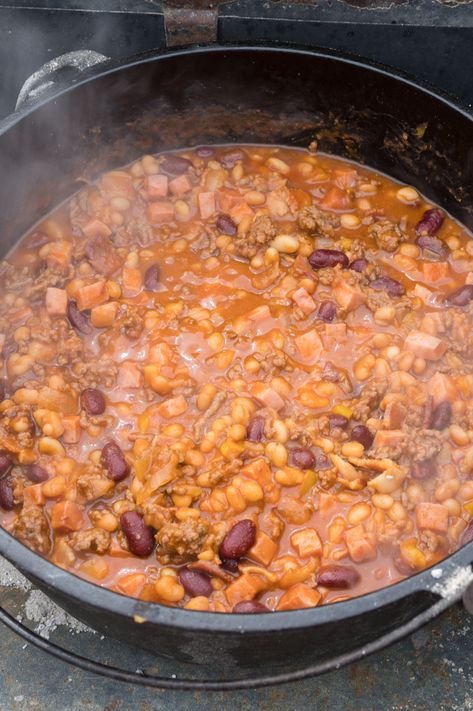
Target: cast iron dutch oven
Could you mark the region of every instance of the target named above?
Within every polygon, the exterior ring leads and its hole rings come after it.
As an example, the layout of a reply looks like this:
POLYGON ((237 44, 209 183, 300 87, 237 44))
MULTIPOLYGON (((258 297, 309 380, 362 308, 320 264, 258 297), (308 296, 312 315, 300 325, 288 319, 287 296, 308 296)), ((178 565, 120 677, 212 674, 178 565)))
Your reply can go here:
MULTIPOLYGON (((2 255, 42 215, 102 172, 125 164, 146 153, 212 143, 262 143, 305 147, 315 138, 321 150, 364 163, 416 187, 469 227, 473 228, 473 121, 470 115, 447 99, 384 70, 335 55, 281 48, 247 47, 213 48, 140 56, 120 65, 109 63, 90 71, 73 85, 16 112, 0 126, 0 234, 2 255)), ((235 615, 188 611, 135 600, 88 583, 40 558, 0 529, 0 552, 61 606, 94 629, 165 656, 215 666, 216 660, 229 661, 244 675, 257 668, 259 678, 209 682, 141 677, 113 668, 101 667, 36 638, 3 611, 0 618, 34 643, 91 671, 100 671, 114 678, 168 688, 241 688, 298 679, 325 672, 383 647, 418 627, 460 598, 471 581, 471 544, 464 547, 437 566, 387 588, 351 600, 317 608, 258 615, 235 615), (264 664, 271 664, 277 675, 269 676, 264 664)))

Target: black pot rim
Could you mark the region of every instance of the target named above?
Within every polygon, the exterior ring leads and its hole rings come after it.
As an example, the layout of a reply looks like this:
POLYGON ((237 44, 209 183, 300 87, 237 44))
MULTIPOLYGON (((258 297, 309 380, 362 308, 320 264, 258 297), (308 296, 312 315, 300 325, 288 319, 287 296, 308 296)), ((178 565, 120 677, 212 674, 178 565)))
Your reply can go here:
MULTIPOLYGON (((346 621, 375 609, 386 606, 418 593, 430 594, 432 605, 438 594, 439 578, 445 580, 448 575, 471 564, 473 557, 473 542, 460 549, 434 566, 394 584, 352 599, 320 607, 266 614, 248 615, 193 611, 137 600, 96 585, 58 567, 26 547, 5 530, 0 527, 0 553, 21 571, 48 586, 61 595, 140 622, 163 625, 178 629, 223 633, 267 633, 313 627, 331 622, 346 621), (431 575, 434 568, 440 573, 431 575)), ((419 82, 372 62, 358 60, 339 52, 320 51, 290 46, 265 44, 246 44, 183 48, 162 52, 150 52, 132 57, 125 61, 110 61, 85 73, 77 82, 16 111, 0 123, 0 136, 44 105, 96 79, 143 64, 203 53, 280 53, 303 55, 331 61, 365 70, 403 84, 440 102, 473 123, 472 115, 452 99, 419 82)))

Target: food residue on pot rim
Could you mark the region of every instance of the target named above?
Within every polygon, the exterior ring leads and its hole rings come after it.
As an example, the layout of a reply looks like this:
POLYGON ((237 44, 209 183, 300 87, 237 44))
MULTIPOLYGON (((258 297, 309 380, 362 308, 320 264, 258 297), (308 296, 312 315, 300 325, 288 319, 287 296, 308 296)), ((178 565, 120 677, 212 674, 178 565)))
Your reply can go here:
POLYGON ((0 587, 7 588, 12 588, 29 593, 23 606, 25 617, 27 621, 35 623, 33 629, 44 638, 49 639, 50 634, 60 626, 65 625, 72 634, 84 632, 96 633, 91 629, 67 613, 59 607, 42 592, 33 588, 32 584, 4 559, 0 557, 0 587))

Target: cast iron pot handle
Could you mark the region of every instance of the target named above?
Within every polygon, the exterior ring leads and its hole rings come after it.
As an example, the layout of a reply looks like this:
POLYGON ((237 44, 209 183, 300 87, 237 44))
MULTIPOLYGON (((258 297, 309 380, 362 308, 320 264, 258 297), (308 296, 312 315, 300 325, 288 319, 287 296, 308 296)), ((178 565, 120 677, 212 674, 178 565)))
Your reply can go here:
POLYGON ((97 64, 108 61, 108 57, 92 50, 76 50, 61 55, 51 60, 46 63, 30 76, 26 80, 20 90, 16 104, 15 109, 18 109, 27 102, 37 99, 38 97, 53 86, 57 77, 58 73, 65 69, 73 69, 79 72, 86 70, 97 64))
POLYGON ((104 664, 64 649, 41 636, 23 625, 0 606, 0 622, 19 635, 27 642, 61 660, 77 667, 86 672, 97 674, 110 679, 153 688, 183 691, 228 691, 259 688, 298 681, 318 676, 356 661, 391 645, 411 633, 437 616, 463 597, 466 607, 470 611, 467 601, 471 599, 473 594, 473 574, 470 566, 462 568, 458 567, 450 574, 446 576, 441 585, 432 585, 432 591, 439 595, 439 599, 431 606, 404 624, 363 647, 357 648, 326 661, 314 664, 299 670, 277 674, 231 680, 199 680, 162 677, 135 672, 104 664))

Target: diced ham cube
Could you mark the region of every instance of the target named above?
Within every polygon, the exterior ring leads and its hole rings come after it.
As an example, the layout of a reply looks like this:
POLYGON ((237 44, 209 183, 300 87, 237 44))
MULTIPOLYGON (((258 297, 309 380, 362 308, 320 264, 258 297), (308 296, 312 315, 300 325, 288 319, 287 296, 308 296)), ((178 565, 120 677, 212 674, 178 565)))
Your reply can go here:
POLYGON ((233 324, 233 328, 237 334, 243 334, 250 328, 252 323, 256 323, 262 321, 271 317, 271 312, 268 305, 263 305, 257 307, 238 318, 233 324))
POLYGON ((334 182, 339 188, 343 189, 348 188, 352 188, 356 186, 358 177, 358 173, 356 169, 350 168, 341 168, 333 171, 334 182))
POLYGON ((179 197, 187 193, 192 189, 192 185, 188 176, 186 175, 182 175, 173 179, 169 184, 169 189, 172 194, 179 197))
POLYGON ((258 482, 263 488, 272 483, 272 473, 271 469, 267 463, 263 458, 259 458, 244 466, 241 470, 241 474, 250 478, 258 482))
POLYGON ((120 366, 118 372, 118 379, 117 377, 118 386, 125 389, 135 389, 141 387, 143 383, 143 376, 141 372, 133 361, 124 361, 120 366))
POLYGON ((205 192, 200 192, 198 195, 198 203, 199 211, 201 219, 207 219, 216 213, 216 208, 215 191, 207 191, 205 192))
POLYGON ((122 274, 122 284, 124 292, 128 295, 135 295, 140 292, 143 286, 143 276, 141 272, 138 268, 124 267, 122 274))
POLYGON ((362 523, 347 530, 344 535, 349 554, 352 560, 356 563, 376 559, 376 547, 371 539, 371 537, 365 530, 362 523))
POLYGON ((111 229, 103 222, 99 220, 94 218, 86 223, 82 228, 83 233, 90 241, 98 237, 109 237, 112 233, 111 229))
POLYGON ((238 205, 244 201, 244 198, 236 191, 222 188, 222 189, 217 190, 217 199, 218 205, 220 210, 225 213, 229 213, 232 208, 238 205))
POLYGON ((314 311, 316 307, 314 300, 306 290, 305 288, 301 287, 295 291, 292 295, 292 299, 303 312, 304 314, 308 314, 314 311))
POLYGON ((416 505, 416 522, 419 529, 429 529, 443 533, 448 530, 448 523, 449 515, 448 508, 442 504, 436 503, 423 502, 416 505))
POLYGON ((257 307, 249 312, 245 315, 248 320, 255 322, 261 321, 267 318, 271 317, 271 312, 268 305, 263 305, 257 307))
POLYGON ((395 429, 389 430, 378 430, 375 435, 373 443, 373 447, 377 448, 384 447, 395 447, 402 444, 404 442, 406 435, 403 431, 399 429, 395 429))
POLYGON ((23 494, 23 504, 24 510, 34 506, 42 506, 45 502, 45 498, 42 489, 42 484, 40 483, 35 485, 25 487, 23 494))
POLYGON ((62 417, 64 429, 62 436, 63 441, 68 444, 75 444, 79 442, 81 434, 80 418, 76 415, 66 415, 62 417))
POLYGON ((147 217, 149 222, 153 224, 159 224, 173 221, 174 217, 174 207, 172 202, 152 202, 147 207, 147 217))
POLYGON ((57 273, 65 274, 68 272, 72 253, 72 243, 63 240, 57 241, 59 242, 50 243, 49 251, 46 257, 46 261, 48 268, 57 273))
POLYGON ((115 171, 111 171, 103 175, 100 181, 100 189, 103 194, 110 198, 117 197, 124 197, 128 199, 133 200, 135 196, 135 192, 132 181, 132 176, 124 170, 117 170, 115 171))
POLYGON ((46 311, 51 315, 65 315, 67 310, 67 305, 68 301, 67 292, 63 289, 52 287, 48 287, 46 291, 45 300, 46 311))
POLYGON ((345 210, 351 207, 351 201, 349 196, 346 192, 336 185, 328 189, 321 202, 321 206, 326 209, 333 210, 345 210))
POLYGON ((259 531, 256 537, 256 541, 252 548, 248 551, 247 556, 250 559, 263 566, 268 566, 278 551, 278 546, 268 535, 261 531, 259 531))
POLYGON ((80 530, 83 524, 83 518, 82 511, 76 503, 72 501, 67 500, 58 502, 52 507, 51 514, 51 526, 56 531, 65 533, 80 530))
POLYGON ((265 383, 257 382, 252 385, 251 390, 252 394, 263 406, 271 408, 277 411, 281 410, 284 407, 285 403, 282 397, 275 390, 265 383))
POLYGON ((148 350, 148 362, 159 365, 164 366, 172 364, 173 354, 172 347, 168 343, 164 342, 160 342, 151 345, 148 350))
POLYGON ((138 597, 146 581, 146 574, 134 572, 120 577, 117 582, 116 586, 119 591, 130 597, 138 597))
POLYGON ((295 343, 301 357, 305 361, 313 363, 319 359, 323 351, 323 345, 317 329, 313 329, 295 338, 295 343))
POLYGON ((277 606, 277 610, 281 611, 314 607, 317 606, 321 598, 321 594, 317 590, 302 583, 297 583, 288 589, 281 597, 277 606))
POLYGON ((424 279, 430 283, 434 283, 441 280, 448 279, 449 275, 449 266, 448 262, 423 262, 422 267, 423 275, 424 279))
POLYGON ((404 403, 398 400, 392 400, 386 405, 383 421, 383 425, 388 430, 396 430, 400 428, 405 419, 407 413, 407 409, 404 403))
POLYGON ((430 290, 420 284, 416 284, 412 292, 416 296, 420 298, 426 304, 431 304, 432 300, 433 294, 430 290))
POLYGON ((76 293, 76 302, 78 307, 81 311, 90 309, 107 301, 109 297, 108 289, 104 280, 100 280, 80 288, 76 293))
POLYGON ((249 574, 250 573, 244 573, 228 586, 225 591, 225 595, 229 604, 233 607, 239 602, 254 599, 264 587, 264 583, 261 577, 249 574))
POLYGON ((88 259, 96 271, 106 277, 110 276, 122 266, 122 260, 118 255, 112 243, 107 234, 96 234, 89 239, 85 246, 85 252, 88 259))
POLYGON ((362 304, 366 302, 366 295, 355 285, 350 284, 341 278, 333 287, 332 292, 338 304, 347 311, 352 311, 362 304))
POLYGON ((418 357, 428 360, 437 361, 443 356, 447 348, 447 344, 435 336, 421 331, 411 331, 405 340, 404 347, 413 353, 418 357))
POLYGON ((440 403, 446 401, 453 403, 459 398, 459 391, 452 377, 444 373, 436 372, 427 382, 427 393, 433 397, 433 406, 435 407, 440 403))
POLYGON ((290 538, 291 545, 295 548, 300 558, 304 558, 312 556, 322 556, 322 542, 318 533, 315 528, 307 528, 294 532, 290 538))
POLYGON ((111 301, 92 308, 91 313, 91 322, 94 327, 99 328, 105 328, 113 325, 120 305, 115 301, 111 301))
POLYGON ((154 175, 150 175, 145 178, 144 185, 150 199, 155 200, 162 198, 167 197, 168 191, 168 176, 160 174, 156 174, 154 175))
POLYGON ((161 417, 168 419, 176 417, 184 413, 188 409, 188 404, 186 400, 182 394, 173 398, 168 399, 163 402, 157 407, 157 411, 161 417))
POLYGON ((323 341, 326 349, 334 349, 338 345, 347 341, 347 327, 346 323, 336 323, 335 324, 329 323, 325 324, 325 333, 323 337, 323 341))
POLYGON ((253 216, 254 213, 251 207, 245 202, 241 202, 236 205, 229 211, 229 215, 238 226, 242 220, 246 216, 253 216))
POLYGON ((320 491, 317 496, 318 504, 318 511, 324 514, 328 512, 336 503, 335 495, 320 491))

